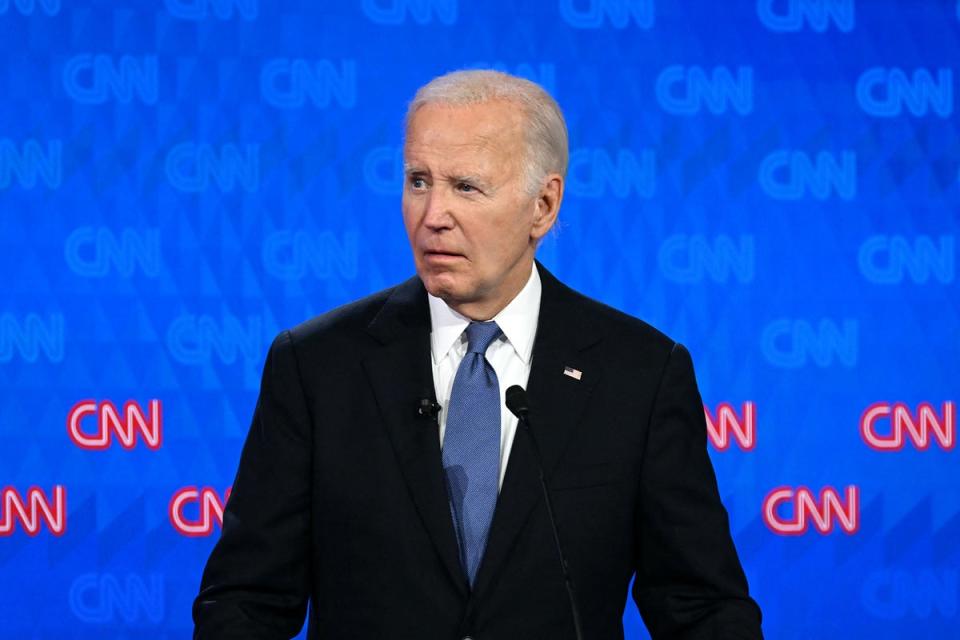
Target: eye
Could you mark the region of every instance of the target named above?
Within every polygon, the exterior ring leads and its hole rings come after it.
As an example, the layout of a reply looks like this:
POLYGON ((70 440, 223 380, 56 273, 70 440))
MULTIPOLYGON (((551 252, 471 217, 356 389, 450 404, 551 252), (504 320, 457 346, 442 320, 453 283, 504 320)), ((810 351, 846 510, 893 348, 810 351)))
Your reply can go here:
POLYGON ((464 193, 473 193, 478 191, 474 186, 465 182, 461 182, 456 185, 458 190, 464 193))
POLYGON ((427 184, 425 180, 421 177, 417 176, 410 176, 409 181, 410 187, 416 190, 421 190, 427 188, 427 184))

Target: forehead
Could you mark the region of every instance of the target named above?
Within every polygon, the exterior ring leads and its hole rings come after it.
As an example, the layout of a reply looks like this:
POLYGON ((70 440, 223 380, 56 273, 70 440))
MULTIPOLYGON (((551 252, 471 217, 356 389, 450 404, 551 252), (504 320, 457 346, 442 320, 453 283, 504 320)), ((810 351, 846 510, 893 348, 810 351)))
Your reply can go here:
POLYGON ((438 104, 427 104, 416 111, 409 121, 404 147, 404 155, 406 163, 428 162, 441 159, 462 160, 474 157, 478 160, 486 158, 498 162, 504 162, 516 154, 522 143, 522 117, 519 106, 505 101, 491 101, 485 103, 458 106, 438 104))

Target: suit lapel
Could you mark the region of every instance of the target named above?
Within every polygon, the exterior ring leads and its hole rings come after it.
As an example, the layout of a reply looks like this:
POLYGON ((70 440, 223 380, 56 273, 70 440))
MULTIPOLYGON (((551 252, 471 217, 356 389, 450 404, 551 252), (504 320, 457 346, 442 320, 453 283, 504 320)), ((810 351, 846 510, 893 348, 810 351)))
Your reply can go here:
POLYGON ((416 403, 419 398, 435 398, 430 359, 430 319, 426 293, 419 279, 414 278, 397 287, 367 330, 382 344, 364 358, 363 366, 372 386, 381 413, 413 501, 428 532, 454 583, 465 593, 467 589, 467 580, 460 563, 458 547, 451 518, 437 430, 435 422, 416 415, 416 403))
MULTIPOLYGON (((542 286, 541 305, 527 390, 532 430, 539 446, 548 483, 553 469, 559 461, 574 429, 580 421, 588 398, 601 374, 601 363, 585 349, 600 340, 600 334, 581 318, 579 295, 563 285, 538 263, 542 286), (566 366, 583 373, 579 380, 563 373, 566 366)), ((512 547, 534 507, 542 498, 535 459, 528 435, 518 426, 484 554, 475 585, 475 592, 480 592, 488 586, 508 556, 512 547)))

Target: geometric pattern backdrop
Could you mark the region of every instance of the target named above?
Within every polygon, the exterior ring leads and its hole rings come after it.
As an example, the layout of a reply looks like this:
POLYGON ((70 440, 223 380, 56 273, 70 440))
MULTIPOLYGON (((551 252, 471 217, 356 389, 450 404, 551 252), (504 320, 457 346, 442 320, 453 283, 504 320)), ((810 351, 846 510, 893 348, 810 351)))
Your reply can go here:
MULTIPOLYGON (((494 67, 534 79, 556 96, 570 125, 571 162, 559 231, 541 246, 540 260, 572 287, 650 322, 691 348, 707 413, 711 453, 736 543, 770 638, 954 638, 960 617, 960 482, 956 418, 960 399, 960 117, 960 4, 954 0, 739 0, 725 2, 646 0, 265 2, 261 0, 0 0, 0 582, 1 635, 19 638, 187 638, 202 567, 219 533, 221 510, 251 417, 267 347, 278 330, 399 281, 414 273, 399 210, 403 112, 418 85, 455 68, 494 67)), ((647 638, 632 601, 624 612, 628 638, 647 638)))

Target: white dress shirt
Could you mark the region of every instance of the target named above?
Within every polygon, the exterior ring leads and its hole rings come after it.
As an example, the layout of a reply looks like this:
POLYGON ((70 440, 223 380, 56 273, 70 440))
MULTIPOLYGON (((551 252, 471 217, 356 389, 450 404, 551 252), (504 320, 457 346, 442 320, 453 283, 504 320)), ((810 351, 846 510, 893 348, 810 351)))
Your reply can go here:
MULTIPOLYGON (((505 392, 512 384, 526 387, 530 371, 533 345, 539 316, 541 293, 541 282, 535 264, 527 283, 512 301, 493 318, 502 331, 502 335, 489 346, 485 355, 497 376, 500 389, 501 434, 498 488, 502 485, 518 421, 504 404, 505 392)), ((471 320, 451 309, 443 300, 428 294, 431 322, 431 348, 433 377, 437 400, 441 407, 439 418, 439 438, 442 449, 450 398, 455 375, 467 349, 467 340, 465 329, 471 320)))

